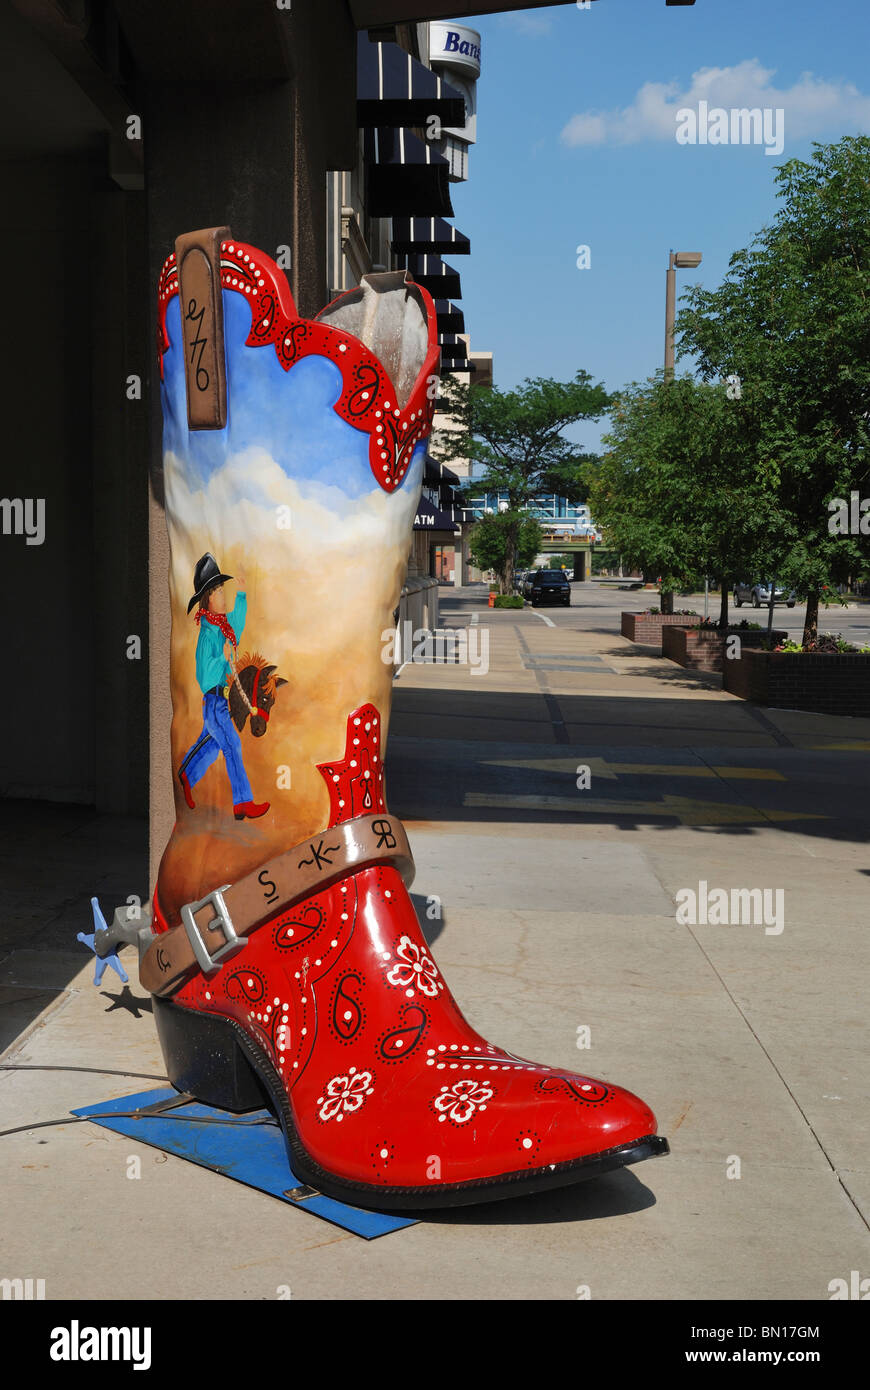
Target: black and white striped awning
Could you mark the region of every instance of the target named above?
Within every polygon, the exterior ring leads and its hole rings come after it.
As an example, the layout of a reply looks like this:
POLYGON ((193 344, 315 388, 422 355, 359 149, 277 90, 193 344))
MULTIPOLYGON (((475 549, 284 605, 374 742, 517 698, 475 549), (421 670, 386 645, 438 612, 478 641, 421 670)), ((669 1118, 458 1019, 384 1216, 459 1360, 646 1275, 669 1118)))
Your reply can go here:
POLYGON ((459 273, 436 255, 426 254, 411 254, 401 258, 415 281, 422 285, 437 300, 445 299, 454 300, 462 297, 461 283, 459 273))
POLYGON ((460 308, 448 300, 436 299, 435 304, 437 327, 439 334, 443 335, 465 333, 465 328, 464 314, 460 308))
POLYGON ((465 97, 459 91, 393 43, 372 42, 361 32, 358 36, 357 71, 357 117, 359 126, 425 126, 432 116, 437 116, 442 125, 461 127, 466 123, 465 97))
POLYGON ((456 361, 465 359, 468 351, 468 346, 464 338, 460 338, 457 333, 440 333, 438 341, 441 349, 442 361, 456 361))
POLYGON ((429 253, 463 255, 471 254, 470 239, 441 217, 394 218, 391 243, 393 251, 400 254, 429 253))
MULTIPOLYGON (((468 344, 465 338, 456 334, 442 333, 439 337, 439 345, 441 352, 441 374, 461 372, 474 373, 477 369, 473 362, 467 358, 468 344)), ((436 403, 436 409, 440 408, 436 403)))
MULTIPOLYGON (((450 196, 449 162, 407 128, 401 127, 366 128, 364 139, 365 155, 367 163, 367 210, 371 217, 408 217, 416 214, 452 216, 453 212, 450 196)), ((449 297, 448 290, 439 297, 449 297)))

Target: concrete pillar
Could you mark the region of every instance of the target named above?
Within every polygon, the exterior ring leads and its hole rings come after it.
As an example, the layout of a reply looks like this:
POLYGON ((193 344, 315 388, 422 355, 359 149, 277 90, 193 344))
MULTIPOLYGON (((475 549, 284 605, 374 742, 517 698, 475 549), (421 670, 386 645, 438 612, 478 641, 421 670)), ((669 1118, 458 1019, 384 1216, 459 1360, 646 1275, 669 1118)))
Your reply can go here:
POLYGON ((143 193, 116 189, 93 195, 91 210, 91 366, 94 574, 97 602, 94 606, 95 640, 95 803, 98 811, 146 816, 148 806, 148 617, 146 577, 148 565, 148 376, 151 345, 147 332, 148 304, 144 272, 146 245, 143 193), (141 645, 141 655, 135 656, 136 638, 141 645))

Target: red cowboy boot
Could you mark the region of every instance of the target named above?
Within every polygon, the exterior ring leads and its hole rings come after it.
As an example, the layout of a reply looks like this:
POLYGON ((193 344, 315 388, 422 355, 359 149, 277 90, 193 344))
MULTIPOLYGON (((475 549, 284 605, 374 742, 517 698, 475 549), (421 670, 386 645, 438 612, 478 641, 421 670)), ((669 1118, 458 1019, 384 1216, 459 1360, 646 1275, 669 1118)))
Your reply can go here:
POLYGON ((246 802, 234 804, 233 809, 235 820, 244 820, 245 818, 254 819, 261 817, 270 809, 270 803, 256 803, 252 801, 246 801, 246 802))
POLYGON ((277 787, 268 815, 239 826, 225 813, 219 759, 202 776, 195 817, 177 795, 178 822, 163 857, 152 902, 156 937, 141 963, 141 980, 154 994, 155 1015, 171 1082, 207 1103, 241 1111, 269 1103, 281 1121, 295 1175, 330 1197, 385 1210, 456 1205, 566 1185, 668 1150, 644 1101, 610 1084, 517 1057, 485 1041, 460 1014, 423 937, 407 891, 414 868, 403 829, 386 808, 383 765, 393 667, 381 659, 381 635, 391 628, 408 554, 439 370, 434 307, 428 294, 401 273, 371 276, 311 321, 298 319, 284 277, 267 257, 218 230, 182 238, 163 270, 159 293, 167 519, 171 538, 173 759, 179 760, 198 732, 198 690, 194 680, 184 601, 192 562, 206 550, 219 554, 231 573, 247 572, 249 634, 292 687, 272 701, 266 735, 241 746, 245 764, 277 787), (335 585, 342 561, 349 583, 335 585))

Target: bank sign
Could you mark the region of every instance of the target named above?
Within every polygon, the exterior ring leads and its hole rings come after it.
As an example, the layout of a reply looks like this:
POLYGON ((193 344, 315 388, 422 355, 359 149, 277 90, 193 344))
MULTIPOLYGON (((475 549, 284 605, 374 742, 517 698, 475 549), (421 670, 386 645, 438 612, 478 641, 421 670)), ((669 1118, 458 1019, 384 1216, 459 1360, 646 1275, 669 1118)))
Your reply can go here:
POLYGON ((433 23, 429 27, 429 54, 430 62, 446 65, 468 74, 475 79, 480 76, 481 60, 481 37, 478 32, 470 28, 456 24, 433 23))

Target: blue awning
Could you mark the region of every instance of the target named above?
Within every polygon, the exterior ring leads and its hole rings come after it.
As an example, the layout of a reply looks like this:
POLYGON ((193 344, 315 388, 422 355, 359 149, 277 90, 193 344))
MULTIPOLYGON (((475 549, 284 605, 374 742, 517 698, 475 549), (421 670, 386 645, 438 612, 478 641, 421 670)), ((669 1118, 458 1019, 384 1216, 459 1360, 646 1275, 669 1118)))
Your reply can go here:
MULTIPOLYGON (((365 154, 367 162, 367 202, 369 215, 375 217, 426 215, 453 215, 450 197, 449 162, 407 128, 378 127, 366 129, 364 139, 365 154)), ((440 297, 450 297, 446 290, 440 297)))
POLYGON ((452 514, 453 508, 449 512, 426 501, 425 497, 421 497, 414 523, 413 530, 444 531, 455 534, 458 529, 457 521, 452 514))
POLYGON ((464 338, 460 338, 455 334, 440 334, 438 340, 438 345, 441 349, 441 371, 442 377, 453 371, 466 371, 474 374, 477 369, 466 355, 468 351, 468 344, 464 338))
POLYGON ((466 120, 465 98, 462 93, 393 43, 372 42, 361 32, 358 36, 357 69, 357 119, 360 126, 425 126, 431 116, 437 116, 444 126, 463 126, 466 120))
POLYGON ((437 326, 439 334, 453 334, 464 333, 465 329, 464 315, 461 309, 450 301, 438 299, 435 303, 437 326))
POLYGON ((410 254, 429 253, 463 255, 471 254, 470 239, 441 217, 394 218, 391 243, 393 251, 399 254, 410 254))
POLYGON ((468 346, 464 338, 460 338, 456 333, 441 333, 439 337, 439 345, 441 349, 442 361, 454 361, 466 358, 468 346))
POLYGON ((461 283, 459 273, 436 255, 426 254, 411 254, 403 258, 407 268, 415 280, 430 292, 433 298, 454 300, 462 297, 461 283))

